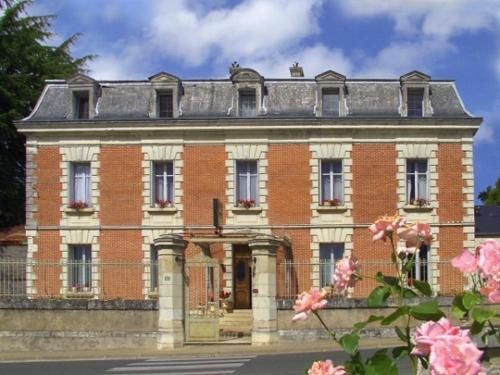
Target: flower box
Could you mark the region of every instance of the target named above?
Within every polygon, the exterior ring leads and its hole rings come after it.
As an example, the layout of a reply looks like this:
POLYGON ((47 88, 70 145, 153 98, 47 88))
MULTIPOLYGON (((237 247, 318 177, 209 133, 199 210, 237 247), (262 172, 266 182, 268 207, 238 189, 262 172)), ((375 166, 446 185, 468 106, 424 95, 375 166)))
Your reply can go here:
POLYGON ((173 206, 172 202, 169 200, 157 199, 155 203, 155 207, 158 208, 172 208, 173 206))
POLYGON ((255 207, 256 203, 255 200, 247 200, 239 199, 238 202, 237 206, 241 208, 247 208, 255 207))

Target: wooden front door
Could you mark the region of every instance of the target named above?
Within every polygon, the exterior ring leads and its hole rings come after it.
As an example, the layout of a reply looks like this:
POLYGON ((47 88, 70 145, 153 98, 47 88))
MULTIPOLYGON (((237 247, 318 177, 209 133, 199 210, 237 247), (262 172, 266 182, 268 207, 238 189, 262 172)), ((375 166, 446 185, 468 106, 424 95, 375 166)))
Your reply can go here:
POLYGON ((234 301, 234 309, 251 309, 251 281, 252 277, 251 272, 251 254, 248 246, 233 246, 233 259, 234 301))

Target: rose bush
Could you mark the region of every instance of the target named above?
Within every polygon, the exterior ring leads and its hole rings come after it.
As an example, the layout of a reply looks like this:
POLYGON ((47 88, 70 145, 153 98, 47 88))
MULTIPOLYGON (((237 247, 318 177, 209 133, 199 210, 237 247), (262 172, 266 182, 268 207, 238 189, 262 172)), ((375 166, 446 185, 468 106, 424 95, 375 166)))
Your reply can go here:
POLYGON ((482 375, 487 373, 481 366, 481 352, 470 336, 477 335, 486 343, 491 335, 500 343, 499 330, 492 320, 500 316, 486 306, 484 296, 492 303, 500 303, 500 244, 493 240, 487 240, 472 253, 467 250, 452 260, 452 265, 471 278, 471 285, 466 292, 456 296, 453 302, 452 312, 455 317, 470 322, 470 330, 454 326, 439 308, 437 300, 432 298, 432 288, 427 282, 409 278, 408 274, 414 266, 416 255, 423 245, 430 246, 433 239, 430 225, 423 223, 406 224, 404 218, 395 215, 381 217, 369 227, 374 241, 390 242, 390 257, 394 267, 394 273, 386 276, 380 272, 373 276, 360 274, 360 263, 353 255, 338 261, 333 270, 332 282, 338 291, 345 295, 362 277, 375 279, 378 284, 368 296, 367 301, 369 307, 379 307, 389 299, 397 302, 396 310, 386 316, 371 316, 368 320, 354 324, 352 331, 340 337, 326 325, 319 311, 327 305, 328 291, 312 289, 299 295, 294 307, 296 314, 292 321, 304 321, 312 314, 316 316, 332 338, 351 356, 342 366, 334 367, 330 360, 314 362, 307 373, 312 375, 331 374, 347 374, 394 375, 398 373, 395 361, 406 358, 410 361, 413 375, 417 373, 419 367, 426 369, 433 375, 482 375), (359 351, 360 332, 373 322, 378 322, 383 326, 393 325, 397 336, 403 344, 393 349, 391 354, 385 349, 380 350, 364 361, 359 351), (424 322, 412 333, 411 327, 415 320, 424 322), (417 304, 408 304, 407 299, 423 297, 417 304), (397 246, 398 242, 404 242, 404 246, 397 246))

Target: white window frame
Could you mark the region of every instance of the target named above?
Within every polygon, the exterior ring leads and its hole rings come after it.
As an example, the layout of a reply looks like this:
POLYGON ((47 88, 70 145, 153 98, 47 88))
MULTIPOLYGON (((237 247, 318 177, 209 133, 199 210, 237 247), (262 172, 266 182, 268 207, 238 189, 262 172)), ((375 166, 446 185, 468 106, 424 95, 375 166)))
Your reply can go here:
POLYGON ((429 202, 429 160, 425 158, 416 158, 414 159, 406 159, 406 190, 407 204, 411 204, 412 199, 416 200, 422 198, 429 202), (424 175, 426 179, 426 192, 425 196, 421 196, 418 190, 418 177, 424 175), (425 173, 417 171, 417 163, 425 161, 426 165, 426 169, 425 173), (414 185, 415 196, 413 199, 411 196, 411 185, 410 181, 412 181, 414 185), (409 163, 413 163, 414 172, 409 172, 408 167, 409 163))
POLYGON ((152 161, 151 168, 152 171, 151 202, 152 207, 159 199, 168 200, 173 204, 174 202, 174 195, 175 184, 174 177, 175 179, 174 165, 173 161, 169 160, 156 160, 152 161), (163 184, 163 197, 158 197, 157 184, 157 179, 163 179, 162 186, 163 184), (160 164, 165 165, 164 172, 160 174, 158 172, 158 167, 160 164), (172 172, 170 175, 168 172, 168 165, 170 164, 172 172), (171 178, 172 183, 169 186, 169 178, 171 178))
POLYGON ((259 165, 258 160, 236 160, 235 163, 235 204, 237 205, 239 200, 255 200, 255 206, 258 206, 259 202, 259 165), (251 163, 255 163, 256 169, 256 173, 254 174, 250 173, 248 166, 246 172, 242 174, 246 176, 246 187, 247 197, 239 197, 240 190, 239 186, 240 180, 239 166, 244 162, 247 166, 251 163), (255 175, 255 182, 256 186, 255 189, 256 193, 256 197, 254 198, 251 197, 251 177, 255 175))
POLYGON ((344 202, 344 167, 342 159, 320 159, 319 171, 320 179, 319 177, 320 189, 320 194, 319 199, 320 205, 324 200, 328 199, 332 200, 336 198, 340 199, 342 205, 344 202), (341 168, 341 172, 333 172, 332 168, 330 168, 330 172, 323 174, 323 163, 334 163, 336 162, 340 163, 341 168), (330 178, 329 192, 330 198, 326 198, 323 189, 323 177, 328 175, 330 178), (341 190, 339 193, 339 197, 335 197, 334 184, 334 176, 341 176, 341 190))
POLYGON ((91 204, 92 183, 91 172, 91 162, 71 162, 70 167, 71 174, 70 193, 70 202, 75 202, 80 201, 86 203, 90 208, 91 204), (77 184, 82 184, 80 191, 85 191, 83 199, 77 199, 76 194, 75 196, 77 184), (84 166, 88 167, 88 174, 81 174, 77 175, 76 170, 78 166, 84 166), (81 180, 84 182, 79 182, 81 180))
POLYGON ((345 243, 329 242, 327 243, 319 243, 319 257, 320 273, 319 278, 320 288, 332 283, 332 278, 334 271, 336 262, 342 259, 345 253, 345 243), (324 249, 328 246, 327 250, 331 250, 329 259, 323 258, 321 257, 322 253, 322 249, 324 249), (336 250, 341 250, 341 254, 339 257, 335 257, 336 250), (328 279, 325 283, 325 278, 328 279))
POLYGON ((256 89, 252 88, 243 88, 238 90, 238 107, 239 111, 238 116, 244 118, 249 118, 256 117, 258 112, 257 109, 257 93, 256 89), (254 99, 254 104, 253 113, 250 115, 244 115, 242 111, 242 93, 244 97, 247 93, 253 93, 254 99))
POLYGON ((406 102, 407 108, 407 117, 414 118, 419 118, 424 117, 424 110, 425 92, 424 88, 416 87, 408 87, 407 90, 407 99, 406 97, 407 103, 406 102), (420 113, 422 113, 418 116, 414 115, 410 115, 410 97, 411 97, 410 93, 412 92, 416 92, 416 90, 420 92, 422 97, 420 103, 420 113))
POLYGON ((408 276, 416 280, 424 281, 430 284, 431 278, 431 273, 430 275, 431 269, 429 259, 431 250, 429 246, 422 245, 422 247, 425 246, 426 251, 425 254, 425 260, 421 255, 421 251, 416 252, 414 262, 412 269, 408 272, 408 276), (426 275, 421 275, 422 262, 425 262, 425 271, 426 275))
POLYGON ((85 291, 90 292, 92 287, 92 250, 91 245, 78 244, 78 245, 69 245, 68 268, 68 286, 72 291, 72 288, 79 288, 75 291, 85 291), (77 250, 82 250, 82 259, 75 259, 75 254, 77 250), (81 288, 89 288, 85 290, 81 288), (75 273, 77 276, 75 279, 75 273))

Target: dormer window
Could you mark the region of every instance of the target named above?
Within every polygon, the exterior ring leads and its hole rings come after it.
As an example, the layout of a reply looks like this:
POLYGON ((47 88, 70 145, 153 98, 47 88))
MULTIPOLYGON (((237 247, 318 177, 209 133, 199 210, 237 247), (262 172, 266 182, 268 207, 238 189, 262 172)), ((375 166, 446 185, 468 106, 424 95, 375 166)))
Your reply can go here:
POLYGON ((323 88, 322 91, 322 115, 325 117, 339 117, 339 88, 323 88))
POLYGON ((158 113, 158 117, 161 118, 172 118, 173 116, 173 98, 172 91, 160 91, 157 93, 157 97, 158 105, 157 103, 158 113))
POLYGON ((424 88, 408 88, 407 95, 407 99, 408 117, 423 117, 424 92, 424 88))
POLYGON ((430 81, 431 77, 423 73, 417 71, 413 71, 400 77, 401 89, 401 98, 400 113, 402 117, 419 118, 432 116, 433 110, 431 103, 430 81))
POLYGON ((256 94, 255 90, 239 90, 239 117, 255 117, 257 113, 256 110, 256 94))
POLYGON ((89 93, 87 92, 78 92, 76 93, 75 94, 75 114, 77 119, 89 119, 89 93))
POLYGON ((319 117, 343 117, 348 115, 348 111, 346 97, 348 92, 345 81, 347 77, 331 70, 329 70, 316 76, 315 78, 317 85, 317 102, 315 108, 315 115, 319 117))

